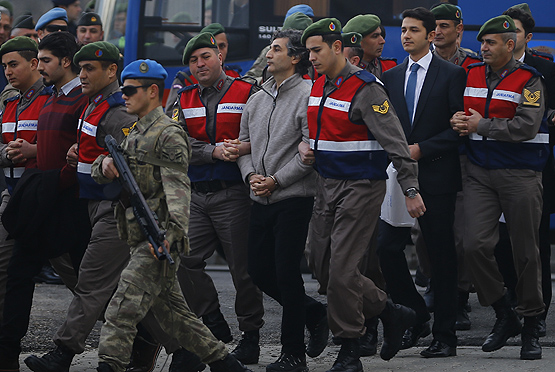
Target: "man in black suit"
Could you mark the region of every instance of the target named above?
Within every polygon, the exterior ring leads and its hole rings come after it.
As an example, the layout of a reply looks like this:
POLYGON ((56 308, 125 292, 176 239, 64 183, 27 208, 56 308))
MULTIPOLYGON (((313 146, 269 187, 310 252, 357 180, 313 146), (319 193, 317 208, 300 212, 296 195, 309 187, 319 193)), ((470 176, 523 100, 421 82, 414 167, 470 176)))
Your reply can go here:
MULTIPOLYGON (((404 10, 401 39, 404 48, 410 55, 402 64, 384 73, 382 77, 394 107, 403 126, 412 158, 418 161, 420 191, 427 207, 426 213, 418 218, 430 258, 435 294, 435 317, 433 329, 433 340, 430 346, 420 353, 425 357, 446 357, 456 355, 457 338, 455 332, 457 305, 457 264, 453 228, 456 194, 461 188, 461 175, 458 151, 459 137, 453 134, 449 122, 451 116, 463 107, 463 94, 465 86, 465 70, 434 55, 428 50, 434 37, 436 24, 434 15, 424 8, 404 10)), ((378 249, 382 269, 388 290, 393 300, 415 309, 418 321, 407 332, 403 341, 403 348, 413 347, 419 338, 427 336, 430 332, 428 321, 430 317, 424 301, 416 290, 409 272, 403 250, 409 238, 409 228, 396 228, 381 220, 378 249)))
MULTIPOLYGON (((555 174, 553 160, 553 146, 555 146, 555 128, 551 126, 549 130, 550 155, 542 173, 543 195, 543 206, 539 232, 539 244, 541 267, 541 278, 543 301, 545 305, 545 311, 541 316, 539 333, 540 337, 546 335, 546 325, 545 321, 552 298, 551 267, 550 261, 551 257, 550 232, 550 214, 555 212, 555 174)), ((538 70, 543 76, 546 89, 546 107, 552 110, 551 117, 552 125, 555 107, 555 63, 543 58, 533 55, 527 45, 532 38, 535 25, 534 19, 527 4, 521 4, 510 8, 502 14, 512 18, 515 23, 517 40, 513 54, 514 58, 538 70)), ((511 245, 505 223, 500 225, 500 241, 496 247, 495 255, 501 272, 508 289, 516 300, 515 290, 517 279, 512 253, 511 245)))

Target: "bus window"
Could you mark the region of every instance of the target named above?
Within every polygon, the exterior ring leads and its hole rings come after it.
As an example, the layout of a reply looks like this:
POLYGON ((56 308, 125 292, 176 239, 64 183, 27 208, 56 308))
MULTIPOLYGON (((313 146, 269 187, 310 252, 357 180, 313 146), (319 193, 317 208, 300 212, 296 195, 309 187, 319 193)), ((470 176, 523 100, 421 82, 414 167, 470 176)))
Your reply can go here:
POLYGON ((248 29, 249 27, 249 0, 213 0, 209 5, 207 1, 206 12, 209 17, 206 24, 214 23, 216 22, 221 24, 225 27, 248 29))

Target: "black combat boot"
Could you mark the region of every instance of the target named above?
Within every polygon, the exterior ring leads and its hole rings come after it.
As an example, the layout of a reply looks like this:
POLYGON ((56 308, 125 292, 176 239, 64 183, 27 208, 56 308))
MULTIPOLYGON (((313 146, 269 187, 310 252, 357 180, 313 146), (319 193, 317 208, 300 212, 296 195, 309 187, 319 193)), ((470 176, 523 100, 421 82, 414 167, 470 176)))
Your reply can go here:
POLYGON ((378 331, 378 324, 379 320, 376 316, 365 321, 366 331, 364 335, 359 339, 360 345, 360 356, 364 357, 368 356, 372 356, 377 353, 378 331))
POLYGON ((482 346, 482 350, 485 352, 490 352, 502 348, 510 337, 514 337, 521 333, 522 326, 515 311, 511 306, 507 295, 504 295, 503 297, 492 304, 496 314, 496 321, 490 334, 482 346))
POLYGON ((104 362, 100 362, 99 365, 96 370, 98 371, 96 372, 114 372, 114 371, 110 366, 110 365, 104 362))
POLYGON ((458 291, 458 300, 457 317, 455 325, 455 330, 470 330, 471 326, 471 322, 468 315, 467 308, 468 304, 469 292, 463 291, 458 291))
POLYGON ((235 358, 244 364, 257 364, 259 359, 260 352, 259 341, 259 330, 255 330, 251 331, 243 332, 242 337, 237 346, 231 353, 235 358))
POLYGON ((210 330, 217 339, 225 343, 230 343, 233 339, 229 326, 219 308, 218 309, 210 313, 203 316, 202 317, 203 322, 210 330))
POLYGON ((542 358, 542 350, 541 346, 539 342, 538 327, 539 320, 541 319, 540 316, 535 316, 531 317, 524 317, 524 326, 522 329, 522 333, 521 337, 522 341, 522 345, 520 355, 520 359, 525 360, 534 360, 542 358))
POLYGON ((213 372, 253 372, 245 366, 229 353, 224 359, 211 363, 209 363, 210 369, 213 372))
POLYGON ((403 335, 408 328, 414 324, 416 317, 415 311, 409 308, 392 302, 388 300, 384 309, 379 316, 383 325, 384 339, 380 353, 380 357, 384 360, 389 360, 394 357, 401 348, 403 335))
POLYGON ((266 372, 308 372, 309 370, 306 363, 306 357, 304 354, 297 356, 287 353, 282 352, 279 358, 274 362, 270 364, 266 367, 266 372))
POLYGON ((68 348, 62 345, 58 345, 55 349, 40 357, 33 355, 26 358, 24 362, 32 371, 39 372, 68 372, 75 354, 68 348))
POLYGON ((362 364, 360 360, 360 343, 359 339, 355 338, 342 338, 341 347, 338 356, 331 369, 326 372, 362 372, 363 370, 362 364))
POLYGON ((310 357, 314 358, 320 355, 328 344, 329 332, 329 328, 327 316, 327 307, 322 305, 322 314, 314 321, 311 319, 307 319, 306 326, 309 332, 309 338, 308 343, 306 349, 306 354, 310 357))
POLYGON ((172 361, 170 365, 169 372, 199 372, 204 370, 206 366, 200 359, 197 355, 183 348, 182 348, 172 353, 172 361))
POLYGON ((137 334, 134 341, 129 365, 128 365, 125 372, 149 372, 153 371, 156 365, 156 361, 161 350, 161 345, 153 340, 148 340, 138 335, 137 334))

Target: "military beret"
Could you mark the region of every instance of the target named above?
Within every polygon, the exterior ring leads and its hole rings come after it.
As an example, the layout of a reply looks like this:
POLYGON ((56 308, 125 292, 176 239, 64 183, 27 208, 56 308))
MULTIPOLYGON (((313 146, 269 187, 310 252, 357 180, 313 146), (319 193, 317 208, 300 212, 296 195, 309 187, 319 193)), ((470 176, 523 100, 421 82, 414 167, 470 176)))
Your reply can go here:
POLYGON ((37 31, 45 27, 46 26, 51 22, 55 20, 64 20, 67 24, 68 20, 67 13, 65 9, 61 8, 53 8, 41 16, 37 22, 35 29, 37 31))
POLYGON ((461 10, 458 6, 451 4, 447 3, 443 3, 431 9, 431 11, 435 17, 436 20, 447 20, 462 21, 462 14, 461 10))
POLYGON ((98 41, 86 45, 81 48, 74 56, 73 62, 77 65, 81 61, 85 60, 102 61, 108 61, 116 63, 120 60, 120 54, 119 50, 116 46, 111 43, 104 41, 98 41))
POLYGON ((290 8, 287 12, 285 17, 285 21, 289 16, 297 12, 301 12, 309 17, 314 17, 314 12, 312 8, 308 5, 304 4, 299 4, 290 8))
POLYGON ((289 16, 285 21, 282 28, 284 30, 290 29, 303 31, 309 26, 313 23, 312 19, 303 13, 297 12, 289 16))
POLYGON ((129 79, 154 79, 165 80, 168 75, 166 70, 157 62, 153 60, 147 59, 142 60, 137 60, 133 62, 126 66, 122 72, 121 77, 122 81, 129 79))
POLYGON ((20 16, 14 21, 14 29, 18 28, 27 29, 34 29, 35 25, 33 21, 33 18, 31 14, 24 14, 20 16))
POLYGON ((0 7, 4 7, 5 8, 9 11, 11 17, 12 15, 13 17, 13 6, 11 2, 6 0, 0 0, 0 7))
POLYGON ((67 6, 77 1, 78 0, 52 0, 52 3, 56 6, 67 6))
POLYGON ((24 36, 20 36, 7 40, 0 48, 0 58, 5 54, 16 51, 33 51, 38 52, 38 46, 36 42, 32 39, 28 37, 24 36))
POLYGON ((303 33, 301 40, 302 44, 306 44, 306 41, 310 36, 336 34, 339 35, 341 34, 341 25, 340 21, 335 18, 324 18, 314 23, 306 28, 303 33))
POLYGON ((207 47, 210 48, 218 49, 214 36, 211 33, 205 32, 197 35, 190 40, 187 44, 184 50, 183 57, 183 61, 182 59, 184 65, 188 65, 190 57, 193 52, 198 49, 207 47))
POLYGON ((522 3, 510 7, 509 9, 519 9, 528 14, 531 16, 532 16, 532 14, 528 4, 526 3, 522 3))
POLYGON ((376 30, 381 24, 381 20, 378 16, 371 14, 367 14, 363 15, 358 15, 354 17, 347 22, 343 28, 343 32, 356 32, 364 36, 365 36, 376 30))
POLYGON ((362 36, 360 33, 356 32, 348 32, 342 34, 343 46, 346 47, 361 47, 361 42, 362 36))
POLYGON ((477 40, 481 42, 482 40, 482 36, 486 34, 495 34, 512 32, 516 32, 516 28, 514 22, 512 18, 506 15, 502 15, 493 18, 485 22, 481 27, 477 36, 477 40))
POLYGON ((87 13, 84 13, 79 20, 77 26, 87 26, 98 25, 102 26, 102 22, 100 17, 98 14, 91 12, 87 13))
POLYGON ((210 33, 215 36, 221 33, 225 33, 225 28, 219 23, 213 23, 203 28, 200 32, 201 33, 210 33))

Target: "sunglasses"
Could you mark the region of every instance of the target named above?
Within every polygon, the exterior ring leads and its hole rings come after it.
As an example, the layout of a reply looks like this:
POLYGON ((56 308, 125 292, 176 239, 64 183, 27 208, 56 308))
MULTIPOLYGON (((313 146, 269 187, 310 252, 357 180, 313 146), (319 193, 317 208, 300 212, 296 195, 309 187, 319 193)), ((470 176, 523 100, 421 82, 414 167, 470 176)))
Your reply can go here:
POLYGON ((59 31, 66 31, 68 30, 68 26, 62 25, 49 25, 45 26, 45 28, 46 31, 51 33, 59 31))
POLYGON ((138 86, 128 85, 126 86, 121 86, 120 88, 123 94, 127 96, 128 97, 130 97, 136 94, 138 90, 138 88, 146 88, 152 86, 150 85, 142 85, 138 86))

